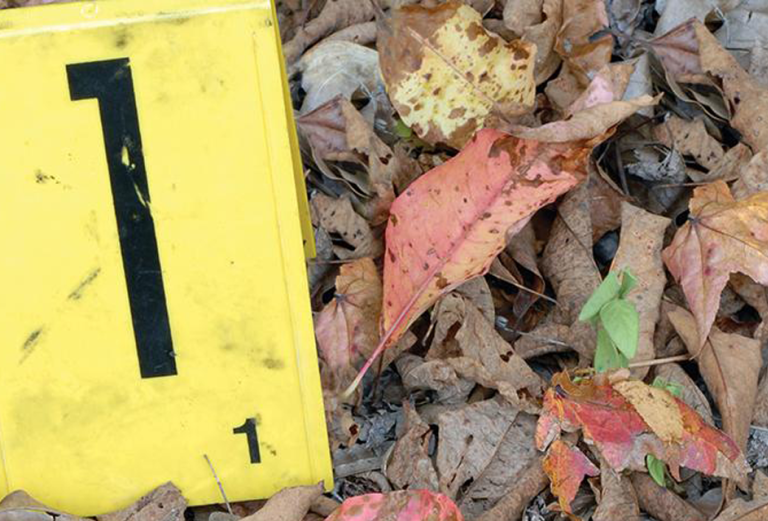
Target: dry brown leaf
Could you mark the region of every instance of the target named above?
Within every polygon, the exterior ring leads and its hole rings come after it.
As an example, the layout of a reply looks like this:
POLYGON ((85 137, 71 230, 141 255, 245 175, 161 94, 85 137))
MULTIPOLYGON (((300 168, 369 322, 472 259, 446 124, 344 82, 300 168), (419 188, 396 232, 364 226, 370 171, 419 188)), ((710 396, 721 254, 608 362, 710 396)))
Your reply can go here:
POLYGON ((694 28, 695 21, 690 19, 676 27, 650 41, 649 44, 654 53, 658 56, 668 74, 675 78, 681 79, 699 76, 703 74, 699 60, 699 47, 694 28))
MULTIPOLYGON (((554 50, 558 32, 562 24, 562 18, 563 0, 543 0, 542 9, 543 22, 535 25, 527 25, 522 34, 523 39, 536 45, 537 51, 535 59, 534 75, 536 86, 540 85, 550 78, 556 71, 561 63, 561 58, 554 50)), ((505 25, 507 24, 505 10, 505 25)))
POLYGON ((750 502, 746 502, 740 499, 733 500, 728 506, 714 521, 765 521, 768 517, 768 497, 761 497, 750 502))
POLYGON ((713 169, 724 156, 722 145, 706 131, 703 118, 698 118, 692 121, 684 120, 674 115, 654 128, 653 135, 658 141, 684 155, 692 156, 698 164, 708 169, 713 169))
POLYGON ((692 314, 681 308, 669 313, 669 317, 692 356, 696 356, 700 372, 714 398, 723 419, 723 429, 736 443, 742 452, 745 452, 757 392, 758 374, 762 364, 759 341, 737 335, 724 333, 713 326, 708 342, 701 347, 694 318, 692 314))
POLYGON ((680 391, 679 398, 683 401, 698 413, 706 423, 714 426, 714 422, 711 408, 707 399, 701 390, 697 387, 695 383, 679 365, 671 363, 656 366, 654 371, 655 377, 660 378, 666 382, 677 386, 680 391))
POLYGON ((539 458, 532 441, 535 428, 535 417, 523 414, 499 398, 476 403, 444 412, 438 416, 438 426, 440 434, 436 461, 442 491, 453 498, 463 486, 464 489, 461 506, 463 512, 478 514, 506 494, 516 483, 530 462, 539 458))
MULTIPOLYGON (((381 84, 378 55, 376 51, 355 43, 344 41, 337 41, 326 39, 303 55, 296 65, 296 70, 301 73, 301 85, 306 94, 299 113, 306 114, 314 110, 337 96, 350 101, 357 90, 361 90, 372 98, 381 84)), ((367 120, 372 123, 372 113, 367 120)))
POLYGON ((350 26, 372 20, 375 15, 375 10, 370 0, 335 0, 326 3, 319 15, 304 26, 299 28, 293 38, 282 47, 286 63, 291 64, 297 60, 306 49, 326 36, 350 26))
POLYGON ((563 143, 578 140, 589 140, 603 135, 611 129, 642 108, 655 105, 660 98, 655 98, 648 96, 643 96, 634 100, 626 101, 617 101, 591 106, 574 114, 567 120, 548 123, 539 127, 531 128, 514 125, 507 128, 510 133, 521 138, 551 143, 563 143))
POLYGON ((328 379, 332 379, 335 388, 342 389, 351 383, 356 373, 356 365, 370 356, 378 341, 378 323, 381 311, 382 287, 378 271, 372 259, 363 258, 341 266, 336 282, 336 296, 315 318, 315 332, 320 354, 330 375, 323 375, 329 389, 328 379))
POLYGON ((377 26, 375 21, 371 21, 352 25, 334 33, 325 39, 324 42, 335 41, 345 41, 365 46, 376 42, 377 34, 377 26))
POLYGON ((694 27, 699 45, 699 57, 702 70, 720 79, 722 83, 722 88, 734 114, 730 124, 742 134, 742 138, 756 153, 768 147, 768 91, 762 87, 744 71, 732 55, 726 51, 704 25, 695 22, 694 27))
POLYGON ((317 194, 312 198, 311 203, 313 222, 316 226, 322 226, 327 232, 337 234, 354 249, 351 250, 340 245, 334 246, 334 252, 339 258, 344 260, 367 257, 377 257, 383 253, 383 244, 380 238, 375 237, 368 222, 354 210, 350 201, 347 197, 335 199, 323 194, 317 194))
POLYGON ((768 474, 764 473, 766 471, 756 470, 754 479, 752 487, 752 492, 754 499, 763 498, 768 498, 768 474))
POLYGON ((28 495, 25 491, 17 490, 7 495, 0 503, 0 521, 86 521, 81 518, 49 508, 28 495))
POLYGON ((133 504, 122 510, 97 517, 98 521, 184 521, 187 501, 176 486, 171 483, 166 483, 141 498, 133 504))
MULTIPOLYGON (((750 162, 753 156, 751 149, 742 143, 739 143, 727 151, 720 160, 715 163, 708 172, 704 173, 692 168, 686 170, 687 175, 695 182, 709 182, 721 179, 728 182, 738 180, 735 185, 739 184, 738 178, 743 175, 743 171, 750 162)), ((734 193, 738 192, 734 185, 734 193)), ((737 195, 736 198, 742 198, 737 195)))
POLYGON ((475 383, 460 378, 453 367, 446 361, 441 359, 425 361, 420 357, 406 353, 396 359, 396 365, 404 386, 409 392, 424 390, 430 390, 437 391, 435 402, 445 404, 464 404, 471 391, 475 387, 475 383))
POLYGON ((757 152, 759 153, 753 155, 745 167, 740 170, 740 175, 732 187, 732 193, 737 200, 741 200, 761 192, 768 191, 768 149, 757 152))
POLYGON ((342 161, 356 163, 364 167, 366 174, 350 175, 341 174, 345 181, 354 184, 364 201, 358 205, 360 212, 375 226, 386 221, 390 207, 395 198, 394 187, 401 179, 410 178, 418 168, 415 162, 402 154, 397 154, 376 135, 372 127, 349 100, 338 96, 297 120, 298 127, 311 146, 315 160, 342 161))
POLYGON ((758 426, 768 428, 768 372, 762 379, 760 383, 757 396, 755 400, 755 408, 753 418, 753 423, 758 426))
POLYGON ((539 396, 543 393, 544 385, 541 379, 496 331, 492 323, 487 320, 473 304, 455 293, 451 293, 442 299, 435 307, 435 331, 433 343, 428 354, 430 358, 441 358, 449 362, 459 375, 487 387, 497 389, 513 404, 527 409, 518 396, 518 392, 525 390, 529 396, 539 396))
POLYGON ((707 517, 666 487, 661 487, 647 474, 635 472, 630 478, 637 494, 640 506, 643 510, 660 521, 707 521, 707 517))
MULTIPOLYGON (((634 61, 609 64, 598 71, 586 89, 566 110, 564 115, 567 117, 591 107, 602 104, 622 100, 635 67, 634 61)), ((632 101, 628 99, 624 101, 632 101)))
POLYGON ((637 495, 628 476, 613 471, 605 461, 601 459, 600 471, 601 493, 599 503, 593 516, 594 521, 640 521, 640 510, 637 495))
POLYGON ((542 458, 537 456, 519 474, 519 478, 515 481, 515 485, 491 508, 478 517, 475 521, 516 521, 520 519, 532 499, 536 496, 549 484, 549 480, 542 467, 542 458))
POLYGON ((557 78, 548 83, 545 92, 554 106, 564 111, 585 90, 597 72, 610 62, 614 41, 609 33, 593 40, 592 36, 609 26, 605 3, 601 0, 563 0, 562 15, 563 23, 558 32, 555 49, 564 61, 561 71, 557 78))
POLYGON ((253 514, 242 519, 241 521, 301 521, 307 513, 312 504, 323 492, 323 487, 321 482, 316 485, 310 486, 303 486, 284 489, 272 496, 269 500, 260 510, 253 514))
POLYGON ((622 207, 627 198, 599 175, 590 175, 588 185, 590 196, 592 231, 592 235, 593 243, 595 243, 608 232, 620 228, 622 223, 622 207))
POLYGON ((533 69, 536 46, 520 41, 508 42, 484 30, 479 12, 457 0, 450 0, 434 8, 411 6, 395 10, 388 22, 380 27, 378 43, 382 73, 392 102, 405 123, 421 138, 430 143, 444 143, 459 149, 481 128, 492 113, 502 117, 522 114, 532 109, 535 92, 533 69))
POLYGON ((436 492, 438 491, 438 480, 436 471, 428 453, 430 440, 432 436, 430 428, 420 417, 411 403, 407 401, 403 404, 405 420, 403 434, 396 442, 387 460, 385 473, 388 480, 398 489, 426 489, 436 492))
POLYGON ((503 15, 504 25, 519 36, 522 36, 528 27, 539 24, 543 21, 543 0, 507 0, 504 6, 503 15))
MULTIPOLYGON (((658 320, 661 301, 666 281, 666 277, 661 256, 665 230, 671 221, 665 217, 657 216, 625 202, 622 206, 622 225, 620 245, 612 264, 611 271, 630 270, 639 283, 627 298, 638 310, 640 321, 640 331, 637 349, 633 362, 649 361, 655 359, 654 340, 655 326, 658 320)), ((644 378, 648 371, 648 367, 633 369, 633 376, 640 379, 644 378)))

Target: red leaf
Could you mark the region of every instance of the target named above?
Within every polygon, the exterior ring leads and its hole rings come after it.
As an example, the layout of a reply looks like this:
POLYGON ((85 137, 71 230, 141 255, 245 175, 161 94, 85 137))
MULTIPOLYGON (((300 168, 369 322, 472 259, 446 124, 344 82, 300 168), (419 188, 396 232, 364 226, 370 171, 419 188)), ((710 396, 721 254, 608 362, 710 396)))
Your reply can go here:
POLYGON ((572 432, 581 429, 585 438, 594 444, 608 464, 615 470, 645 470, 645 455, 650 454, 669 463, 671 474, 678 480, 680 465, 713 476, 742 479, 749 468, 737 445, 724 433, 706 424, 693 409, 666 391, 648 386, 639 381, 624 381, 611 385, 606 378, 587 378, 574 385, 564 372, 552 378, 554 386, 545 393, 543 409, 537 428, 536 439, 537 446, 542 449, 559 436, 561 430, 572 432))
POLYGON ((515 234, 525 225, 536 210, 553 201, 585 178, 588 157, 592 147, 586 142, 551 144, 516 138, 496 130, 486 129, 478 133, 460 154, 416 180, 393 204, 386 234, 382 323, 383 336, 376 351, 358 376, 355 386, 376 357, 390 345, 397 341, 413 322, 441 296, 468 280, 487 272, 492 262, 505 246, 508 234, 515 234))
POLYGON ((436 521, 463 521, 463 516, 457 507, 447 496, 431 492, 427 490, 409 490, 393 492, 386 494, 370 494, 349 498, 325 520, 328 521, 421 521, 425 520, 436 521))
POLYGON ((559 504, 563 512, 571 513, 570 504, 574 499, 585 476, 597 476, 601 471, 577 448, 571 446, 560 440, 556 440, 549 449, 543 461, 543 467, 550 480, 552 493, 558 497, 559 504))

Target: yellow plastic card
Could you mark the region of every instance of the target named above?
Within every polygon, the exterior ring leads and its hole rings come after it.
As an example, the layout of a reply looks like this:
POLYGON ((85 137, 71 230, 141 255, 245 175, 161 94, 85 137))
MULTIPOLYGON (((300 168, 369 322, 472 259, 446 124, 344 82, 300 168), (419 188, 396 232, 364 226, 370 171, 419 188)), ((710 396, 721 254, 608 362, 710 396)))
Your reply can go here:
POLYGON ((287 486, 332 480, 305 271, 302 231, 311 232, 273 8, 268 0, 113 0, 0 11, 0 457, 0 493, 22 488, 52 507, 86 516, 122 508, 165 481, 175 482, 192 504, 221 503, 221 495, 204 455, 210 459, 231 501, 266 497, 287 486))

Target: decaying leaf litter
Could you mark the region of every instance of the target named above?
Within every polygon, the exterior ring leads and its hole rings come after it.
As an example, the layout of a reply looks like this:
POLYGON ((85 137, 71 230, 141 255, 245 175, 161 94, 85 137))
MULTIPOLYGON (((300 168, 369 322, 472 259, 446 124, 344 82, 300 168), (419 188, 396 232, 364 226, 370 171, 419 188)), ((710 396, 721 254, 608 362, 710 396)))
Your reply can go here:
MULTIPOLYGON (((763 39, 768 27, 768 9, 758 1, 729 2, 608 0, 277 0, 277 6, 312 207, 319 256, 308 264, 328 425, 336 477, 334 492, 324 497, 317 486, 287 490, 264 502, 188 510, 197 518, 312 520, 434 519, 543 520, 563 518, 768 520, 768 332, 768 91, 768 53, 763 39), (621 351, 629 370, 593 371, 598 345, 621 351), (630 290, 605 290, 604 280, 628 272, 636 280, 630 290), (627 309, 635 310, 637 329, 602 325, 627 309), (579 320, 589 300, 597 319, 579 320)), ((186 503, 170 484, 111 519, 182 519, 186 503), (171 515, 157 511, 160 502, 175 506, 171 515)), ((55 517, 60 514, 18 494, 0 504, 0 516, 55 517)), ((50 2, 0 1, 0 8, 50 2)))

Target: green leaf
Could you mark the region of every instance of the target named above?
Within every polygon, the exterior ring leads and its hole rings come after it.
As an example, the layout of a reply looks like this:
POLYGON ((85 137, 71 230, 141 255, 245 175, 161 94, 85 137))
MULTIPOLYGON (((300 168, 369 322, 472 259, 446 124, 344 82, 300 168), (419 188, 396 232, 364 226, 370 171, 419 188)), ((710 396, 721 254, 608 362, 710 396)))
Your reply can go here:
POLYGON ((666 481, 665 477, 666 471, 666 463, 650 454, 646 455, 646 464, 650 475, 659 486, 664 487, 666 486, 666 481))
POLYGON ((675 396, 679 398, 682 394, 682 387, 675 383, 667 381, 660 377, 656 377, 653 382, 651 386, 663 389, 669 392, 675 396))
POLYGON ((622 275, 621 286, 619 292, 619 298, 624 299, 629 293, 637 284, 637 280, 631 273, 630 269, 622 270, 622 275))
POLYGON ((619 294, 621 287, 617 276, 615 272, 611 272, 603 281, 584 305, 578 318, 581 321, 589 321, 598 315, 602 307, 607 303, 615 299, 619 294))
POLYGON ((628 366, 628 360, 619 352, 607 333, 604 329, 600 328, 597 334, 597 345, 595 354, 594 365, 595 369, 599 373, 628 366))
POLYGON ((403 121, 398 119, 396 122, 394 129, 394 133, 399 137, 403 139, 409 139, 412 137, 413 133, 412 129, 406 125, 403 121))
POLYGON ((617 348, 629 359, 633 358, 636 352, 639 338, 639 314, 631 303, 625 300, 617 299, 609 302, 600 309, 600 319, 604 328, 617 348))

